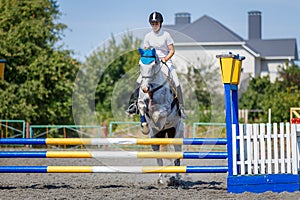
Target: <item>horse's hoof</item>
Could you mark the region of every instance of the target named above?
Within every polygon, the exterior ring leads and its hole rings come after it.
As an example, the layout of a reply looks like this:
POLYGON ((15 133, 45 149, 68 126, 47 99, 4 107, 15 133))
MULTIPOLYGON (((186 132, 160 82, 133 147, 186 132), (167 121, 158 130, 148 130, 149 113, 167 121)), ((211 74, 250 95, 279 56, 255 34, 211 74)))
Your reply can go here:
POLYGON ((170 186, 179 186, 180 184, 180 179, 175 177, 176 176, 173 176, 169 178, 167 182, 167 185, 170 186))
POLYGON ((148 135, 150 131, 150 130, 147 123, 143 122, 145 123, 142 123, 142 126, 141 131, 144 135, 148 135))
POLYGON ((157 180, 158 185, 159 184, 160 185, 164 184, 163 180, 160 178, 157 180))
POLYGON ((164 177, 167 178, 171 177, 171 175, 169 174, 165 174, 164 177))

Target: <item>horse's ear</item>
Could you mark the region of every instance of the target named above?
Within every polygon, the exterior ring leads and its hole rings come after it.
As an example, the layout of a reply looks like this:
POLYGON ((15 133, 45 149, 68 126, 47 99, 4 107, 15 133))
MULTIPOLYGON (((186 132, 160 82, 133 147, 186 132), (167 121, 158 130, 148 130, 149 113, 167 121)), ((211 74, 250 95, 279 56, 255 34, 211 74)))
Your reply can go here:
POLYGON ((152 48, 152 55, 155 56, 156 54, 156 49, 154 48, 152 48))
POLYGON ((141 55, 145 54, 144 53, 144 50, 143 49, 139 47, 138 50, 141 55))

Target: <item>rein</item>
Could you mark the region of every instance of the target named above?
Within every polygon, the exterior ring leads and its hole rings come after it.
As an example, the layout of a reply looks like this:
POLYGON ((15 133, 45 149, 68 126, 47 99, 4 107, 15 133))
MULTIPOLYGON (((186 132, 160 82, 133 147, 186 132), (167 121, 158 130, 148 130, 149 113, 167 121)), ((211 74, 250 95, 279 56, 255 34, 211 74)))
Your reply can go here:
POLYGON ((167 80, 165 80, 163 84, 160 85, 154 89, 149 92, 153 93, 157 91, 163 87, 167 82, 167 80))

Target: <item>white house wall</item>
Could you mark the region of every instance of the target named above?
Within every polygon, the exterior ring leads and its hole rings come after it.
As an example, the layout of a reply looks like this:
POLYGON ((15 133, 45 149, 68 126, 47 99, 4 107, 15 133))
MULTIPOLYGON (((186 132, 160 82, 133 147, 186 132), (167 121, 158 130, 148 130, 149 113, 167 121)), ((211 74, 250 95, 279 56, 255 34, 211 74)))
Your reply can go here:
POLYGON ((265 76, 269 75, 270 77, 271 82, 274 82, 278 76, 279 68, 280 67, 285 67, 285 62, 282 60, 269 60, 267 61, 265 60, 260 63, 262 63, 262 67, 261 76, 265 76))
MULTIPOLYGON (((219 68, 219 64, 216 55, 224 54, 228 54, 230 52, 241 55, 247 57, 243 62, 242 67, 243 69, 242 74, 242 78, 251 76, 252 77, 256 77, 260 72, 260 62, 256 62, 255 58, 250 52, 246 50, 241 46, 225 46, 211 45, 207 46, 193 45, 185 45, 175 44, 175 52, 176 50, 174 61, 175 66, 179 59, 184 59, 198 68, 201 67, 201 64, 213 66, 219 68)), ((185 69, 176 66, 178 70, 184 72, 185 69)), ((181 63, 179 66, 183 66, 181 63)))

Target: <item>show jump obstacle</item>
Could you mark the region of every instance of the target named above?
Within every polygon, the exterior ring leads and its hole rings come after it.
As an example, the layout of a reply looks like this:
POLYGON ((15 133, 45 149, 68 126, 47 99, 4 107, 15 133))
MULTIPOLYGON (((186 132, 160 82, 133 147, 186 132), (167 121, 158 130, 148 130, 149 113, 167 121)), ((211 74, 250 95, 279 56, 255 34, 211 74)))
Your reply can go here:
MULTIPOLYGON (((0 173, 225 173, 229 170, 227 166, 143 166, 0 166, 0 173)), ((173 158, 188 159, 227 159, 227 152, 141 152, 119 151, 91 151, 87 152, 69 151, 2 151, 0 154, 0 158, 165 158, 169 159, 173 158)), ((227 138, 177 138, 173 139, 169 138, 158 139, 154 138, 148 139, 122 138, 66 138, 62 139, 54 138, 31 138, 27 139, 19 138, 2 138, 0 141, 0 145, 16 144, 21 145, 110 145, 114 144, 125 145, 131 145, 135 144, 140 145, 227 145, 227 138)))
POLYGON ((258 193, 268 191, 279 192, 286 191, 290 192, 299 191, 299 177, 298 175, 299 163, 296 128, 296 124, 284 123, 276 124, 239 124, 238 119, 238 83, 239 85, 242 62, 245 58, 230 53, 216 56, 220 62, 220 66, 222 78, 224 84, 226 116, 226 138, 179 138, 173 139, 169 138, 159 139, 113 138, 13 138, 0 138, 0 145, 9 145, 13 144, 22 145, 109 145, 113 144, 122 145, 130 145, 134 144, 141 145, 165 145, 169 144, 186 145, 227 145, 227 152, 151 152, 111 151, 90 151, 86 152, 78 151, 0 151, 0 158, 126 158, 161 158, 200 159, 228 159, 228 166, 0 166, 0 173, 227 173, 227 183, 228 191, 233 193, 252 192, 258 193))
POLYGON ((285 127, 283 123, 280 124, 279 134, 277 124, 264 124, 240 125, 238 121, 238 85, 240 80, 240 76, 243 57, 230 53, 216 56, 220 62, 220 66, 225 95, 226 121, 226 131, 228 142, 227 146, 228 154, 228 173, 227 182, 228 192, 239 193, 248 191, 257 193, 269 191, 278 192, 288 191, 290 192, 299 191, 298 161, 297 152, 296 127, 287 123, 285 127))

